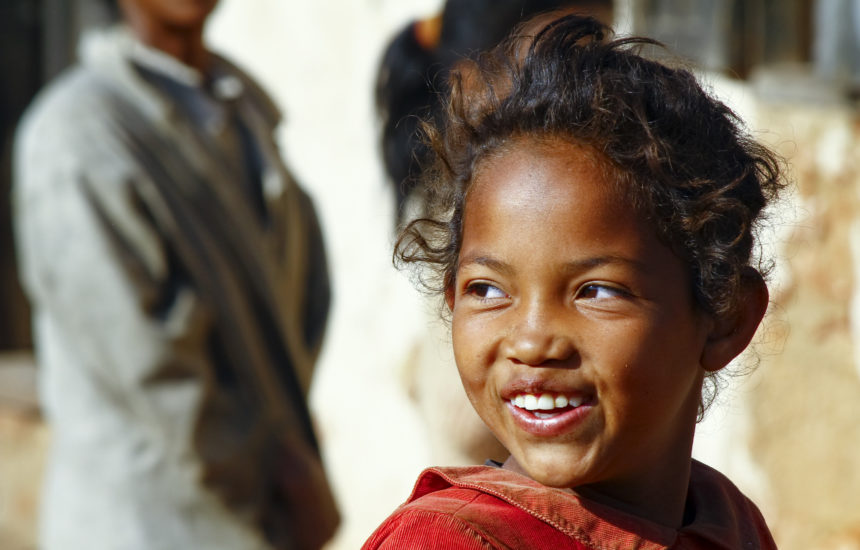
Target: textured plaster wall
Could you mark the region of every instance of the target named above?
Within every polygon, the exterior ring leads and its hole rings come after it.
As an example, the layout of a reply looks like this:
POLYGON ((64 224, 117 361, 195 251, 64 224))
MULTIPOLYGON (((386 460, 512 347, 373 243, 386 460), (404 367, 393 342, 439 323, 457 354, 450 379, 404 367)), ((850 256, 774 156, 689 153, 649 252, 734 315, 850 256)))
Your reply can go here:
POLYGON ((771 142, 792 162, 796 183, 797 218, 783 246, 786 269, 784 286, 774 297, 776 306, 768 326, 772 347, 763 357, 751 395, 751 451, 766 475, 771 493, 769 512, 781 549, 860 549, 860 372, 857 359, 860 346, 858 308, 860 269, 860 119, 857 112, 837 107, 765 104, 761 107, 759 125, 768 129, 771 142))

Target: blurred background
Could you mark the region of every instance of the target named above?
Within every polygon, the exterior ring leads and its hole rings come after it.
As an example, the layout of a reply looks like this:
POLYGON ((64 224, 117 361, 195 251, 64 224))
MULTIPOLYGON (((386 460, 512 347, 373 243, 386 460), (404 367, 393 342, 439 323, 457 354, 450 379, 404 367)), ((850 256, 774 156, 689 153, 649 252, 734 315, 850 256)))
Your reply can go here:
MULTIPOLYGON (((610 16, 619 32, 650 35, 664 42, 695 66, 708 87, 741 114, 754 134, 789 159, 794 192, 771 213, 769 230, 763 234, 764 254, 776 262, 771 285, 773 303, 753 353, 735 369, 747 375, 732 380, 697 433, 695 455, 726 473, 760 505, 781 549, 860 549, 860 109, 860 0, 615 0, 610 16)), ((438 377, 456 377, 435 310, 391 264, 395 200, 382 165, 373 92, 380 58, 389 39, 410 21, 438 13, 440 0, 332 0, 324 3, 275 0, 222 0, 208 28, 209 45, 241 64, 267 88, 287 115, 280 139, 286 162, 315 200, 325 234, 335 293, 334 311, 310 398, 326 460, 346 520, 330 548, 357 548, 383 518, 407 497, 418 472, 428 465, 465 463, 484 450, 467 448, 480 435, 470 434, 459 399, 446 399, 457 383, 428 390, 438 377), (414 364, 434 365, 431 377, 414 364)), ((0 549, 35 549, 38 491, 44 454, 51 437, 39 414, 28 310, 17 280, 9 211, 10 153, 16 120, 41 86, 74 60, 79 33, 106 20, 101 0, 2 0, 0 7, 0 419, 0 549)))

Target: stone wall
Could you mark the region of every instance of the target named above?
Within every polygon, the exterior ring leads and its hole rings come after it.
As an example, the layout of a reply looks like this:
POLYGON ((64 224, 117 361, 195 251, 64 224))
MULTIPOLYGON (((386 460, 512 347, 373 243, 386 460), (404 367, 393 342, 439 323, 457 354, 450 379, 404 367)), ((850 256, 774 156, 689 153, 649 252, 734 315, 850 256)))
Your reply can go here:
POLYGON ((777 103, 760 105, 758 126, 768 131, 764 135, 790 162, 795 176, 797 213, 782 247, 783 268, 781 288, 777 294, 764 333, 768 342, 762 349, 762 360, 751 393, 751 452, 767 477, 770 494, 768 513, 781 549, 860 549, 860 373, 858 369, 860 270, 860 120, 857 112, 846 108, 777 103))

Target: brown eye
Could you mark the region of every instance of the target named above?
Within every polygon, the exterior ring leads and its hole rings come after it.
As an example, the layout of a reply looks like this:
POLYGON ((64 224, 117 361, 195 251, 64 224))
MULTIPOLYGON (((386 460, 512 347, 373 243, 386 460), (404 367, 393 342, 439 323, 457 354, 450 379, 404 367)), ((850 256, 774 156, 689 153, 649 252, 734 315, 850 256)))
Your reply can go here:
POLYGON ((481 299, 496 299, 509 297, 506 293, 498 288, 488 283, 476 282, 468 285, 465 290, 465 293, 481 299))
POLYGON ((625 296, 625 294, 622 290, 609 286, 598 284, 588 284, 581 288, 577 296, 579 298, 594 300, 600 300, 611 299, 625 296))

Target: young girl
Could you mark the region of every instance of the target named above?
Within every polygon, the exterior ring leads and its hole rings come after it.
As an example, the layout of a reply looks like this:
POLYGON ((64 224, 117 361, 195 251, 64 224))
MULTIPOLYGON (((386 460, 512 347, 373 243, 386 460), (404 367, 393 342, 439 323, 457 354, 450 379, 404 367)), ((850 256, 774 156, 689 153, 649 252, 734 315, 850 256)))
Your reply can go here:
POLYGON ((777 158, 741 133, 736 115, 702 91, 691 74, 645 59, 636 52, 648 39, 606 40, 607 29, 594 20, 569 16, 531 23, 490 53, 453 75, 446 126, 429 134, 440 159, 430 215, 408 226, 397 248, 400 260, 435 268, 451 317, 455 357, 465 390, 478 413, 511 454, 503 465, 433 469, 423 472, 411 497, 369 539, 363 548, 515 548, 776 548, 759 510, 725 476, 690 458, 695 425, 707 405, 714 376, 748 345, 767 307, 768 295, 761 273, 752 266, 755 222, 782 185, 777 158))

